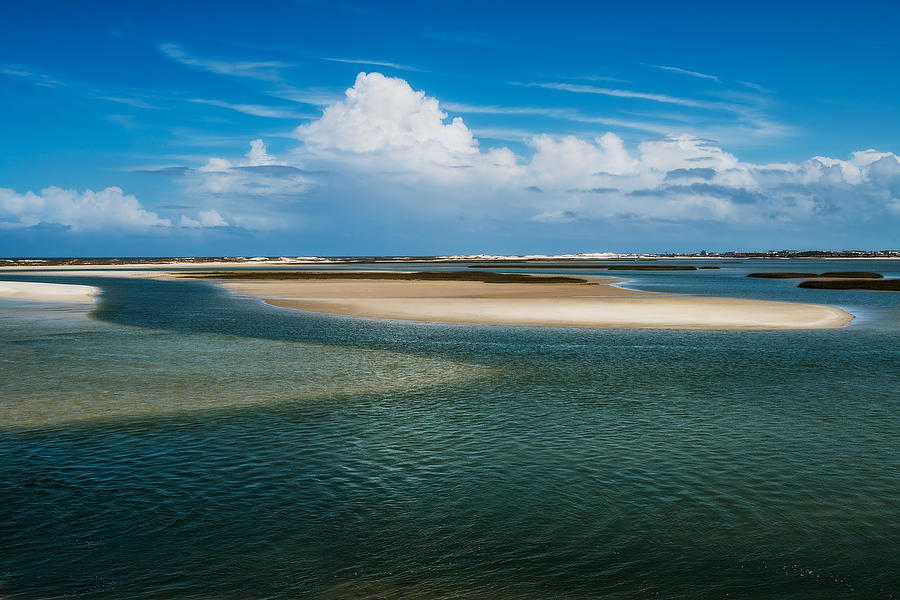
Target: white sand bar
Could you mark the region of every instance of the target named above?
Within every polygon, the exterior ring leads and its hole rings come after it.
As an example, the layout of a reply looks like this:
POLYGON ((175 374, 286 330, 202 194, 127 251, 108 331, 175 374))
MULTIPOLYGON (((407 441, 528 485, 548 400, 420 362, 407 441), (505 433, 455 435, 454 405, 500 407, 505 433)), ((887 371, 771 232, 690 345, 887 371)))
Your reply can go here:
POLYGON ((259 280, 229 281, 221 284, 237 292, 261 298, 272 305, 315 312, 374 318, 435 322, 511 325, 619 328, 716 329, 817 329, 842 327, 852 320, 852 315, 836 307, 808 304, 723 298, 672 296, 627 290, 609 285, 613 280, 607 279, 585 284, 556 283, 552 284, 492 283, 463 281, 317 280, 259 280))
POLYGON ((35 282, 22 282, 0 281, 0 298, 57 302, 80 302, 87 303, 94 302, 100 290, 94 286, 35 282))

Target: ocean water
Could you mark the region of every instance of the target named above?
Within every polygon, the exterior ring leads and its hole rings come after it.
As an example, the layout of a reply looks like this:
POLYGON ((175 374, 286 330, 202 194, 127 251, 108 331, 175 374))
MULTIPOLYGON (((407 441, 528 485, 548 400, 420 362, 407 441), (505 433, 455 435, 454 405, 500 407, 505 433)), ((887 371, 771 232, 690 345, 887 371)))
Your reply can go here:
POLYGON ((897 598, 900 578, 900 293, 797 289, 796 281, 747 279, 746 272, 762 270, 873 270, 900 277, 900 261, 786 263, 748 261, 699 272, 617 273, 630 286, 672 293, 778 299, 839 305, 858 317, 841 330, 745 332, 536 328, 408 323, 326 316, 275 308, 201 282, 165 282, 102 278, 52 278, 98 286, 104 291, 96 310, 46 303, 0 301, 0 598, 258 598, 371 599, 897 598))

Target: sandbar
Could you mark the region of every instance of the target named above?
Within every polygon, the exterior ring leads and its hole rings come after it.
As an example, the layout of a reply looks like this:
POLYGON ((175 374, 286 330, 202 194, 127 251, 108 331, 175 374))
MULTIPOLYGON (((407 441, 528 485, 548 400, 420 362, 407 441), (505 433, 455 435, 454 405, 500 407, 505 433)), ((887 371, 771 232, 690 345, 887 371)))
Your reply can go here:
POLYGON ((612 285, 622 280, 610 278, 590 278, 588 283, 488 283, 476 281, 404 281, 353 279, 305 280, 230 280, 219 284, 237 293, 257 297, 274 306, 314 312, 359 317, 414 321, 497 325, 560 326, 615 328, 712 329, 731 330, 812 329, 840 328, 850 322, 854 316, 836 307, 798 303, 707 297, 678 296, 630 290, 612 285))
POLYGON ((36 282, 0 281, 0 298, 57 302, 78 302, 87 303, 94 302, 100 290, 93 286, 36 282))

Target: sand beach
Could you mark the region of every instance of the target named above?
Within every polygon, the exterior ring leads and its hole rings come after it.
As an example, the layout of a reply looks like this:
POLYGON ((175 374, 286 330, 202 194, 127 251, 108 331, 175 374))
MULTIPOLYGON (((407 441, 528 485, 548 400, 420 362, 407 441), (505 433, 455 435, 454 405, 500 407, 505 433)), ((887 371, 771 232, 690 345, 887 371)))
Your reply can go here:
POLYGON ((0 298, 57 302, 78 302, 87 303, 94 302, 100 290, 94 286, 36 282, 0 281, 0 298))
POLYGON ((678 296, 630 290, 613 285, 621 280, 610 278, 592 278, 586 283, 547 283, 538 285, 526 283, 488 283, 476 281, 400 281, 368 279, 287 280, 230 280, 219 283, 234 292, 260 298, 271 305, 314 312, 360 317, 415 321, 506 325, 595 327, 600 328, 732 329, 762 330, 779 329, 821 329, 842 327, 852 320, 852 315, 836 307, 809 304, 724 298, 678 296))

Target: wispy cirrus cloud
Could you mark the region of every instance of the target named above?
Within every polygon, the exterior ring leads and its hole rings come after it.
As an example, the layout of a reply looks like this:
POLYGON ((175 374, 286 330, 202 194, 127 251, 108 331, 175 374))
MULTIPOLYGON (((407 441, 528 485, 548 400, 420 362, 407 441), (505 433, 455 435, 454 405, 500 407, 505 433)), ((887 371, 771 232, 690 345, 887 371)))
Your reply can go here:
POLYGON ((155 101, 160 104, 173 100, 173 93, 165 94, 122 86, 90 83, 58 74, 48 72, 28 66, 7 64, 0 66, 0 74, 19 78, 31 85, 44 88, 64 88, 67 93, 95 100, 101 100, 143 109, 156 109, 160 107, 151 103, 155 101))
POLYGON ((674 133, 674 128, 668 125, 643 121, 594 116, 586 115, 572 109, 544 107, 523 107, 488 105, 475 105, 449 102, 442 105, 448 111, 466 114, 519 115, 528 116, 538 116, 580 123, 595 124, 647 132, 662 135, 668 135, 674 133))
POLYGON ((442 107, 450 111, 463 113, 482 114, 517 115, 535 115, 564 118, 567 118, 573 111, 566 109, 543 107, 524 107, 493 105, 477 105, 464 103, 450 102, 443 102, 442 107))
POLYGON ((28 68, 22 65, 9 64, 0 66, 0 74, 9 76, 22 78, 28 80, 31 84, 43 87, 60 87, 67 84, 63 81, 40 71, 28 68))
POLYGON ((710 80, 717 82, 721 82, 720 77, 700 72, 685 69, 678 67, 653 64, 647 63, 642 63, 647 66, 658 69, 683 75, 710 80))
POLYGON ((623 83, 628 83, 629 80, 609 76, 591 75, 584 75, 580 76, 571 78, 573 79, 589 81, 601 81, 623 83))
POLYGON ((404 64, 386 61, 366 59, 355 59, 332 57, 320 57, 321 60, 340 63, 376 66, 408 71, 421 72, 422 70, 416 67, 404 64))
POLYGON ((721 110, 734 110, 734 106, 725 103, 705 101, 673 96, 665 94, 651 93, 620 89, 608 88, 589 85, 558 82, 538 82, 522 84, 531 87, 535 87, 585 94, 593 94, 621 98, 645 100, 688 107, 721 110))
POLYGON ((738 80, 735 82, 744 86, 762 93, 771 93, 774 91, 763 87, 763 86, 753 82, 738 80))
POLYGON ((287 85, 283 85, 266 93, 270 96, 297 103, 318 106, 326 106, 332 104, 337 101, 342 97, 342 90, 336 88, 316 87, 301 88, 287 85))
MULTIPOLYGON (((741 143, 738 138, 757 139, 782 137, 789 134, 793 129, 772 118, 766 113, 758 95, 742 94, 730 94, 738 102, 727 102, 688 98, 657 93, 651 93, 560 82, 540 82, 534 83, 515 84, 584 94, 594 94, 618 98, 642 100, 691 109, 697 109, 709 112, 703 117, 708 124, 702 128, 694 130, 692 134, 704 137, 711 137, 724 141, 741 143), (730 121, 723 121, 721 115, 730 115, 730 121)), ((629 127, 637 122, 598 118, 594 122, 611 126, 629 127)), ((652 129, 645 127, 631 127, 667 135, 671 134, 672 126, 660 126, 652 129)))
POLYGON ((188 102, 218 107, 234 111, 253 116, 269 118, 284 119, 300 119, 309 118, 313 115, 305 115, 289 109, 262 105, 233 103, 223 101, 197 98, 189 98, 188 102))
POLYGON ((153 105, 138 97, 107 96, 99 96, 98 99, 116 103, 123 104, 137 108, 146 109, 155 109, 159 107, 153 105))
POLYGON ((280 61, 253 61, 233 60, 217 58, 204 58, 196 56, 184 50, 180 45, 173 43, 164 43, 159 46, 159 51, 169 59, 189 67, 219 74, 248 78, 272 82, 281 80, 281 70, 295 66, 293 64, 280 61))

